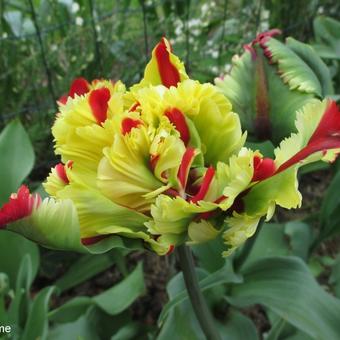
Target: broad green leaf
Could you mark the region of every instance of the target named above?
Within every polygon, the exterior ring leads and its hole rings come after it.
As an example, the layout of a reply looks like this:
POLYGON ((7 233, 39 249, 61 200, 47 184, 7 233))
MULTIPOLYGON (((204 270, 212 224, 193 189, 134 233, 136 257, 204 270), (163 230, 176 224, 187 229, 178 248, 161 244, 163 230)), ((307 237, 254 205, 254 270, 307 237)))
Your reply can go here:
POLYGON ((32 264, 31 255, 28 253, 23 256, 17 275, 15 287, 14 296, 8 309, 8 319, 12 325, 23 328, 25 324, 29 312, 30 296, 30 290, 33 279, 32 264))
POLYGON ((100 294, 93 298, 94 303, 99 307, 111 315, 115 315, 121 312, 130 306, 135 300, 137 298, 145 292, 145 285, 144 280, 142 263, 139 263, 134 270, 129 276, 108 290, 100 294))
POLYGON ((15 119, 10 123, 1 131, 0 138, 0 156, 1 154, 0 163, 1 172, 0 183, 0 205, 6 202, 12 192, 16 192, 21 183, 25 179, 32 169, 34 162, 34 152, 29 138, 25 130, 19 120, 15 119))
POLYGON ((122 327, 118 332, 111 337, 111 340, 128 340, 133 339, 141 335, 140 332, 140 325, 136 322, 131 322, 122 327))
MULTIPOLYGON (((231 102, 233 106, 233 110, 239 114, 241 120, 242 128, 249 133, 248 143, 255 141, 259 137, 261 137, 255 123, 259 112, 267 111, 270 123, 271 137, 272 142, 276 145, 284 138, 296 131, 295 127, 296 111, 313 98, 315 94, 302 92, 290 89, 279 76, 277 70, 277 65, 269 64, 261 48, 256 48, 257 58, 253 60, 250 52, 245 52, 240 58, 235 58, 231 72, 222 79, 216 79, 216 84, 231 102), (261 87, 258 81, 259 77, 259 68, 264 75, 265 83, 261 87)), ((298 61, 304 63, 298 56, 298 61)))
POLYGON ((115 248, 127 249, 134 250, 144 250, 143 244, 142 244, 141 240, 136 239, 132 239, 121 237, 114 235, 112 235, 92 245, 86 247, 88 251, 92 254, 101 254, 109 251, 115 248))
POLYGON ((126 309, 141 295, 145 292, 145 287, 142 264, 140 262, 133 271, 125 278, 109 289, 98 295, 93 297, 77 297, 69 301, 63 305, 49 313, 49 318, 54 321, 61 322, 73 322, 78 318, 91 306, 96 306, 110 315, 116 315, 122 312, 126 309))
POLYGON ((49 313, 49 319, 54 322, 61 323, 67 323, 75 321, 82 315, 85 313, 89 306, 93 305, 93 301, 92 298, 84 296, 73 298, 73 299, 63 304, 63 305, 49 313))
POLYGON ((263 223, 262 227, 258 235, 252 250, 244 264, 245 267, 248 264, 263 258, 275 256, 284 256, 289 254, 289 244, 287 239, 284 234, 284 229, 282 224, 274 223, 263 223))
POLYGON ((297 339, 304 340, 310 340, 314 339, 295 327, 289 323, 284 319, 272 312, 267 310, 267 316, 271 324, 271 328, 264 338, 267 340, 294 339, 299 340, 297 339))
POLYGON ((305 223, 297 221, 293 221, 285 224, 273 223, 264 223, 256 240, 253 248, 244 265, 249 264, 262 258, 277 256, 285 256, 292 255, 300 257, 305 260, 306 260, 312 240, 312 234, 311 227, 305 223))
POLYGON ((274 150, 275 148, 271 141, 267 140, 269 141, 261 142, 246 142, 245 146, 253 150, 259 150, 262 154, 265 158, 266 157, 274 158, 274 150))
POLYGON ((294 90, 295 89, 299 90, 303 92, 312 93, 322 98, 322 91, 320 82, 316 75, 313 71, 311 67, 291 49, 286 45, 275 39, 269 39, 266 44, 272 56, 272 61, 278 64, 280 75, 284 82, 289 84, 290 89, 294 90))
POLYGON ((107 253, 105 254, 97 255, 87 254, 80 257, 69 269, 55 284, 58 289, 62 292, 75 286, 87 280, 97 274, 105 270, 111 266, 115 263, 115 257, 111 254, 107 253))
POLYGON ((10 282, 10 286, 14 287, 16 282, 21 262, 25 254, 29 254, 32 264, 32 271, 31 275, 30 284, 34 279, 37 273, 39 266, 39 249, 35 244, 19 235, 6 231, 0 230, 0 272, 4 272, 8 275, 10 282))
POLYGON ((48 328, 48 320, 47 316, 49 305, 50 298, 55 288, 53 287, 46 287, 38 293, 34 300, 32 305, 30 311, 25 327, 21 340, 46 339, 48 328))
POLYGON ((338 255, 332 267, 331 276, 330 274, 329 282, 333 288, 334 290, 335 295, 339 298, 340 298, 340 255, 338 255))
POLYGON ((84 315, 77 320, 78 321, 58 325, 51 329, 48 334, 48 340, 99 340, 101 339, 96 332, 95 325, 91 323, 87 316, 88 315, 84 315))
POLYGON ((230 309, 227 318, 223 323, 217 321, 217 327, 220 333, 221 338, 227 340, 231 339, 240 340, 245 340, 243 339, 252 340, 258 340, 259 338, 257 330, 255 324, 247 317, 243 314, 233 309, 230 309))
POLYGON ((306 261, 308 257, 310 247, 312 243, 313 239, 312 231, 311 227, 307 224, 303 222, 297 221, 292 221, 285 224, 284 229, 284 233, 288 236, 290 249, 292 254, 301 258, 306 261))
POLYGON ((339 193, 340 185, 340 170, 332 180, 327 190, 322 202, 320 214, 321 220, 321 227, 320 231, 319 242, 335 233, 339 232, 340 218, 339 212, 340 202, 340 197, 339 193))
POLYGON ((302 260, 294 257, 274 257, 270 258, 264 258, 245 266, 242 272, 244 276, 244 283, 242 284, 233 286, 228 301, 234 305, 241 306, 248 306, 254 304, 262 304, 286 320, 299 329, 311 336, 318 339, 337 339, 339 335, 339 327, 340 301, 327 293, 317 283, 302 260))
MULTIPOLYGON (((232 268, 231 262, 226 262, 226 265, 217 271, 211 274, 207 275, 207 272, 201 270, 201 274, 202 278, 199 282, 200 288, 203 292, 211 288, 222 285, 226 283, 239 283, 243 280, 239 275, 235 274, 232 268)), ((158 320, 159 324, 163 323, 165 319, 171 310, 179 304, 187 300, 188 296, 186 288, 182 287, 178 292, 176 287, 179 287, 178 281, 183 281, 182 274, 180 273, 171 280, 168 285, 168 291, 170 295, 170 300, 163 308, 158 320)))
POLYGON ((320 16, 315 19, 313 23, 316 42, 314 45, 314 47, 318 53, 322 58, 331 59, 340 59, 340 22, 332 18, 323 16, 320 16))
POLYGON ((277 318, 277 320, 273 323, 272 324, 271 328, 266 337, 266 340, 279 340, 281 334, 284 329, 286 322, 285 320, 281 318, 277 318))
POLYGON ((328 169, 330 168, 330 164, 326 162, 321 161, 317 161, 317 162, 310 163, 305 165, 301 168, 299 170, 299 176, 322 170, 328 169))
POLYGON ((231 260, 228 258, 226 259, 221 256, 221 253, 225 250, 225 246, 221 237, 218 237, 212 240, 201 244, 193 245, 192 248, 194 254, 198 261, 200 267, 212 273, 220 269, 225 265, 226 261, 231 260))
POLYGON ((314 50, 312 46, 298 41, 290 37, 286 41, 288 47, 292 49, 313 71, 320 83, 322 90, 322 96, 330 95, 334 93, 333 87, 329 70, 325 63, 321 59, 314 50))
MULTIPOLYGON (((158 340, 172 340, 175 333, 179 339, 191 339, 204 340, 205 338, 197 320, 190 302, 186 299, 182 299, 180 302, 173 305, 167 315, 157 339, 158 340)), ((258 339, 255 325, 246 317, 233 309, 230 309, 224 321, 215 320, 216 328, 220 334, 221 339, 231 339, 240 340, 245 339, 254 340, 258 339)), ((167 291, 170 299, 170 303, 179 296, 181 292, 185 292, 185 286, 182 273, 179 273, 170 281, 167 287, 167 291)), ((208 280, 214 281, 213 274, 208 275, 208 273, 202 270, 197 269, 197 274, 201 282, 208 280)), ((213 302, 212 296, 213 290, 205 291, 205 297, 209 305, 213 302)), ((220 296, 221 298, 223 295, 223 291, 220 296)), ((201 288, 202 290, 206 290, 205 288, 201 288)), ((162 319, 162 314, 159 318, 162 319)))
POLYGON ((156 340, 171 340, 174 338, 174 334, 181 339, 186 339, 205 340, 205 337, 196 318, 192 308, 189 301, 184 301, 173 309, 166 319, 156 340))

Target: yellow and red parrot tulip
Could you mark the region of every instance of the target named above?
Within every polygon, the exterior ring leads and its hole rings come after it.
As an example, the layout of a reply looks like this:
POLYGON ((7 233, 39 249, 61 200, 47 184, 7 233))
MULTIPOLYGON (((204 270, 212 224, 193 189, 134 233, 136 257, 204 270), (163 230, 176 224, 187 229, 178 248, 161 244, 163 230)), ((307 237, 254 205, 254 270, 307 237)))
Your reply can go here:
POLYGON ((255 232, 261 216, 272 217, 276 205, 291 209, 301 205, 301 195, 298 191, 297 170, 304 164, 318 160, 333 161, 340 148, 340 113, 335 103, 329 100, 311 102, 299 112, 296 124, 297 132, 281 142, 275 153, 275 159, 264 158, 259 151, 245 148, 246 133, 242 132, 239 117, 233 111, 230 103, 217 87, 189 79, 183 65, 173 53, 167 40, 163 38, 154 50, 141 82, 127 90, 121 82, 98 80, 90 83, 81 78, 74 82, 68 95, 59 101, 59 111, 52 129, 56 153, 63 161, 53 168, 44 185, 51 198, 41 199, 38 195, 30 194, 26 187, 21 187, 0 210, 0 226, 21 234, 47 247, 81 251, 102 252, 114 247, 144 247, 164 256, 182 243, 200 243, 219 237, 224 239, 226 246, 225 256, 229 254, 255 232))

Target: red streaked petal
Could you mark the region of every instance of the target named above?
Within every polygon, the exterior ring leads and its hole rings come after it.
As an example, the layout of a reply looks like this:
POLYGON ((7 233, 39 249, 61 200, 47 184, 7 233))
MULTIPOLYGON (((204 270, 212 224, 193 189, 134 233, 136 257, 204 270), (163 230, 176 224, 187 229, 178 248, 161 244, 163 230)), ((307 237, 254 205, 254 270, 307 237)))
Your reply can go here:
POLYGON ((128 133, 130 133, 133 128, 136 128, 143 124, 141 120, 137 119, 133 119, 129 117, 127 117, 122 120, 121 130, 123 135, 125 135, 128 133))
MULTIPOLYGON (((216 214, 219 211, 215 209, 215 210, 203 213, 201 213, 197 216, 196 221, 205 220, 209 219, 210 218, 216 214)), ((228 198, 227 196, 222 195, 213 202, 217 204, 218 204, 222 202, 224 200, 228 198)))
POLYGON ((189 174, 190 167, 196 155, 196 152, 194 148, 188 147, 183 155, 180 167, 179 168, 177 176, 183 190, 185 190, 186 185, 188 176, 189 174))
POLYGON ((340 136, 340 112, 337 106, 335 101, 330 101, 330 102, 317 127, 310 139, 308 144, 316 142, 320 139, 324 139, 339 138, 340 136))
POLYGON ((66 166, 70 169, 74 168, 73 167, 74 160, 73 162, 73 160, 69 160, 66 164, 66 166))
POLYGON ((79 96, 83 95, 89 92, 90 88, 90 86, 86 79, 81 77, 76 79, 72 82, 68 95, 73 98, 74 98, 75 94, 76 94, 79 96))
POLYGON ((211 183, 215 174, 215 171, 213 167, 209 167, 206 172, 203 179, 201 186, 198 193, 189 200, 193 203, 196 203, 201 200, 203 200, 206 194, 209 189, 211 183))
POLYGON ((170 188, 171 189, 167 189, 164 193, 170 196, 177 197, 178 197, 180 196, 179 192, 174 189, 170 188))
POLYGON ((130 107, 129 112, 131 112, 136 111, 136 110, 140 105, 140 104, 138 101, 130 107))
POLYGON ((67 102, 68 96, 64 95, 60 97, 57 101, 58 104, 61 105, 65 105, 67 102))
POLYGON ((161 80, 163 84, 164 85, 169 88, 171 86, 177 86, 178 82, 180 82, 180 75, 176 67, 171 63, 170 58, 170 54, 166 46, 165 40, 163 37, 161 41, 156 47, 155 52, 158 68, 161 80))
POLYGON ((157 163, 160 157, 160 155, 158 154, 156 155, 151 155, 150 160, 150 166, 152 170, 153 171, 154 171, 157 163))
POLYGON ((6 224, 19 220, 23 218, 31 215, 33 208, 38 207, 41 202, 41 197, 37 194, 33 194, 35 195, 30 194, 29 189, 24 185, 22 185, 16 194, 12 194, 9 200, 9 202, 4 204, 0 210, 0 229, 5 227, 6 224))
POLYGON ((174 245, 170 245, 169 248, 168 253, 167 251, 166 255, 169 255, 174 251, 175 247, 174 245))
POLYGON ((173 108, 168 110, 164 113, 165 115, 175 127, 176 129, 180 134, 181 138, 186 146, 189 142, 190 138, 190 134, 189 129, 187 125, 186 120, 184 115, 180 110, 176 108, 173 108))
POLYGON ((274 160, 273 160, 269 158, 262 158, 259 156, 255 156, 253 160, 254 171, 252 180, 253 182, 258 181, 260 181, 270 177, 275 173, 275 165, 274 160))
POLYGON ((62 181, 66 184, 70 183, 69 182, 69 180, 66 173, 65 169, 65 165, 61 163, 60 163, 55 166, 55 171, 56 169, 57 174, 62 181))
POLYGON ((309 144, 280 166, 277 170, 275 174, 277 174, 298 163, 306 158, 312 154, 320 151, 324 152, 324 150, 326 150, 340 148, 340 136, 336 139, 332 140, 323 138, 324 139, 319 140, 316 142, 309 144))
POLYGON ((330 102, 317 127, 306 146, 297 153, 291 158, 281 165, 275 173, 279 173, 294 165, 303 160, 312 154, 319 151, 325 152, 326 150, 340 148, 340 112, 334 100, 330 102))
POLYGON ((108 102, 110 99, 111 94, 109 89, 105 87, 98 89, 92 91, 89 96, 89 104, 91 108, 93 116, 94 116, 98 123, 99 124, 104 123, 107 118, 108 102))
POLYGON ((90 237, 86 238, 82 238, 81 241, 81 243, 86 246, 92 245, 99 242, 100 241, 110 236, 108 235, 99 235, 97 236, 90 237))

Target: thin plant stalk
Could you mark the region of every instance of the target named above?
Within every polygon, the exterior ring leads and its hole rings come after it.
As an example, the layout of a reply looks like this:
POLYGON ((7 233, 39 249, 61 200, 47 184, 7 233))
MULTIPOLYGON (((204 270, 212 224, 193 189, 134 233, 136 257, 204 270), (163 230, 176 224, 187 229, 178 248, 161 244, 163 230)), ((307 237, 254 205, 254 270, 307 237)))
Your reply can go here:
POLYGON ((218 332, 214 323, 213 317, 202 293, 199 286, 198 280, 196 275, 194 262, 192 253, 189 247, 185 245, 182 245, 177 248, 177 253, 180 265, 182 270, 187 291, 193 308, 196 316, 203 331, 205 335, 208 340, 221 340, 220 336, 218 332))

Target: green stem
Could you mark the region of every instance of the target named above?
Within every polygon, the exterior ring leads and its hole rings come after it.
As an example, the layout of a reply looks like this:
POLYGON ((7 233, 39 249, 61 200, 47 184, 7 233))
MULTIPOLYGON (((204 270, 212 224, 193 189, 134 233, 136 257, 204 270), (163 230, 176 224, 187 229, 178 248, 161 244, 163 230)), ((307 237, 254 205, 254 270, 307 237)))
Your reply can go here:
POLYGON ((213 317, 201 291, 199 285, 195 270, 194 260, 190 248, 185 245, 182 245, 177 248, 177 253, 179 261, 183 274, 185 283, 190 300, 195 313, 203 332, 208 340, 219 340, 221 339, 215 327, 213 317))
POLYGON ((261 220, 257 228, 255 233, 252 237, 248 239, 242 249, 241 253, 236 258, 234 261, 234 266, 235 272, 238 272, 243 265, 247 259, 253 248, 257 238, 259 234, 263 224, 263 220, 261 220))

